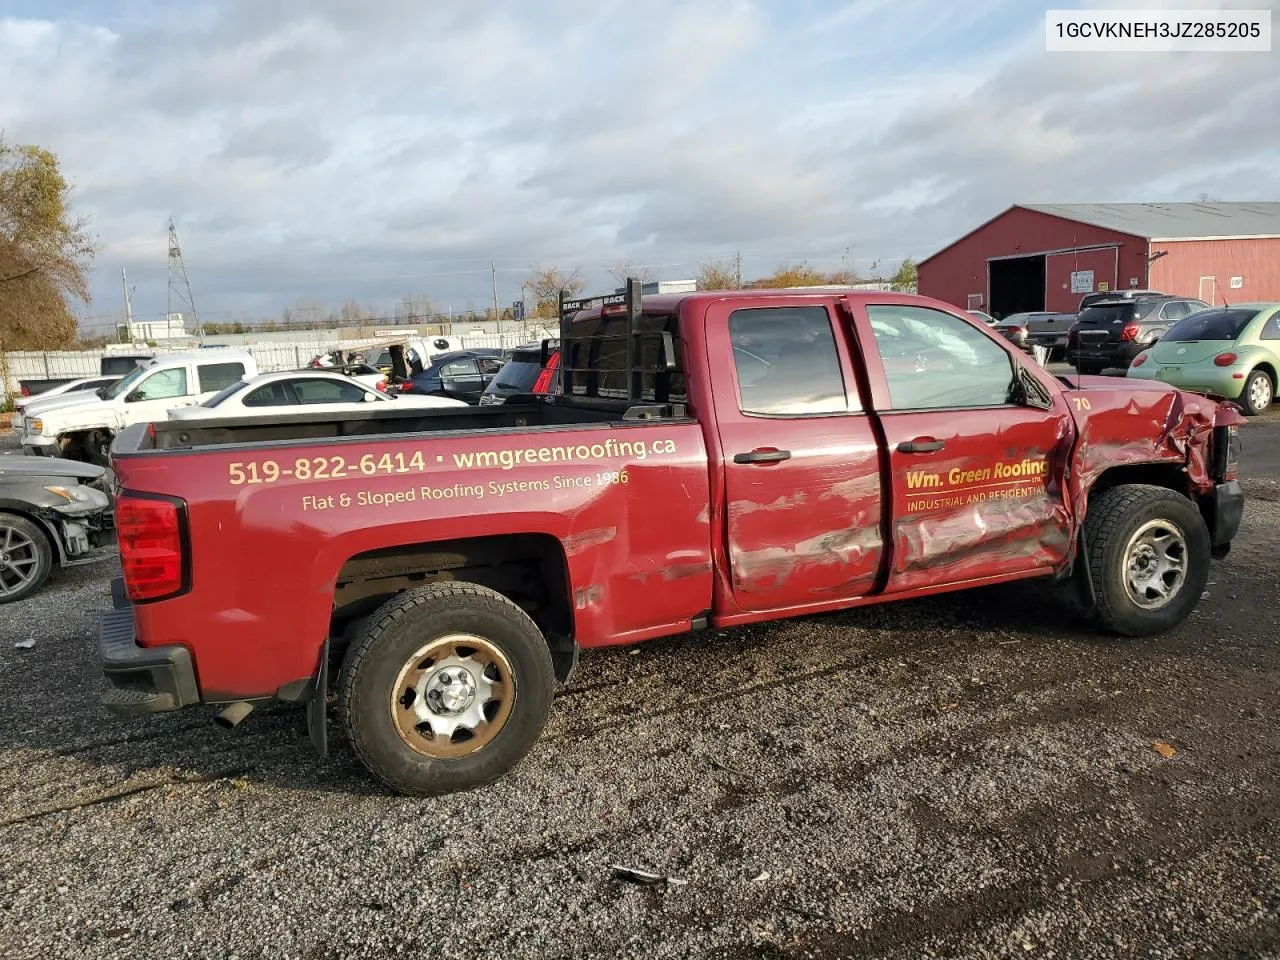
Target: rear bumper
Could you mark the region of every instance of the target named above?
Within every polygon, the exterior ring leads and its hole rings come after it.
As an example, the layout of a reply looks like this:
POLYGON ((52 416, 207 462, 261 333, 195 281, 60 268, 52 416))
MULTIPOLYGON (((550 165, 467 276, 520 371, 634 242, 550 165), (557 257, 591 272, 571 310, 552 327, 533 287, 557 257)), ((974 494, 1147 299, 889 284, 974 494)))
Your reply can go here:
POLYGON ((1075 365, 1099 366, 1103 368, 1127 368, 1135 357, 1150 346, 1133 342, 1107 343, 1099 346, 1082 346, 1077 343, 1068 345, 1066 351, 1068 361, 1075 365))
POLYGON ((99 659, 109 688, 102 698, 103 705, 111 712, 123 716, 146 715, 174 710, 200 702, 190 651, 182 645, 142 647, 137 642, 132 608, 124 597, 122 580, 117 577, 112 586, 114 609, 99 620, 97 642, 99 659))
POLYGON ((1244 493, 1238 480, 1217 484, 1202 508, 1210 525, 1211 542, 1216 551, 1223 552, 1222 548, 1227 547, 1237 534, 1242 523, 1244 508, 1244 493))

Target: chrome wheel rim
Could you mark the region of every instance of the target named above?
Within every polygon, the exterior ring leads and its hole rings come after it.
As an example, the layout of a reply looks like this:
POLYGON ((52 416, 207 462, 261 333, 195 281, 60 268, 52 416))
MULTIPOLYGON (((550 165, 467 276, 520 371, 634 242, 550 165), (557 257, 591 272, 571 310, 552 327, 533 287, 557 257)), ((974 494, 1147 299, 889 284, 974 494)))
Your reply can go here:
POLYGON ((1253 407, 1258 410, 1265 410, 1270 406, 1272 399, 1272 389, 1270 379, 1265 376, 1255 377, 1250 386, 1249 395, 1250 401, 1253 407))
POLYGON ((0 524, 0 596, 6 597, 15 595, 31 584, 35 580, 40 568, 40 554, 36 543, 22 531, 13 527, 0 524))
POLYGON ((1125 551, 1124 583, 1130 598, 1142 609, 1155 610, 1165 607, 1177 596, 1185 583, 1187 574, 1188 552, 1185 535, 1177 525, 1165 519, 1155 519, 1143 524, 1131 537, 1125 551))
POLYGON ((467 634, 449 634, 424 644, 403 664, 391 693, 390 710, 397 730, 403 741, 415 752, 434 759, 458 758, 481 750, 498 736, 511 715, 517 690, 509 661, 493 643, 481 637, 467 634))

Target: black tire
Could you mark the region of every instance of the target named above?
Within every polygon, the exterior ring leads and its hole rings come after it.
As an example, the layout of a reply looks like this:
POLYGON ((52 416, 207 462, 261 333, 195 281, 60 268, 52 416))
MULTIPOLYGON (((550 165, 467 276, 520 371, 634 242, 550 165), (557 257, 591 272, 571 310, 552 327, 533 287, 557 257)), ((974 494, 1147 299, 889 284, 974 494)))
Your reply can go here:
POLYGON ((1134 484, 1113 487, 1090 500, 1085 525, 1088 567, 1096 600, 1093 616, 1103 627, 1126 636, 1144 636, 1170 630, 1185 620, 1196 606, 1208 581, 1211 549, 1208 529, 1198 509, 1187 497, 1164 487, 1134 484), (1182 582, 1170 586, 1170 596, 1162 605, 1151 607, 1140 604, 1126 582, 1131 558, 1126 555, 1135 536, 1155 522, 1163 522, 1182 536, 1182 582))
POLYGON ((15 602, 31 595, 45 583, 52 571, 54 563, 53 547, 43 529, 27 518, 14 513, 0 512, 0 604, 15 602), (23 548, 14 548, 14 542, 23 537, 23 548), (36 561, 34 567, 28 564, 32 560, 36 561), (26 583, 20 582, 25 577, 26 583))
POLYGON ((1268 411, 1275 398, 1275 385, 1271 378, 1264 370, 1254 369, 1246 379, 1244 387, 1238 397, 1237 402, 1246 416, 1257 416, 1268 411), (1266 403, 1261 403, 1262 386, 1264 382, 1266 386, 1265 391, 1266 403), (1255 385, 1259 388, 1256 392, 1255 385))
POLYGON ((338 710, 355 753, 370 772, 401 794, 426 796, 468 789, 492 782, 510 771, 531 749, 549 717, 555 680, 549 647, 536 625, 518 606, 489 588, 467 583, 440 583, 403 593, 378 608, 347 649, 338 684, 338 710), (417 658, 414 654, 431 642, 455 634, 469 634, 487 641, 506 658, 514 691, 509 714, 492 739, 473 753, 449 758, 430 756, 410 746, 399 730, 392 709, 392 696, 403 671, 417 658))

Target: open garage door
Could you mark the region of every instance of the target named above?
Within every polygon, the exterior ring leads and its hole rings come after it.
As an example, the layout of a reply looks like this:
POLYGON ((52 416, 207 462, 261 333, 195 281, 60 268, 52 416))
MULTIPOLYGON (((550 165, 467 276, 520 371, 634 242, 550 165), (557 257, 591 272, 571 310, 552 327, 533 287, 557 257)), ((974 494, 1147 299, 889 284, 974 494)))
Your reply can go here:
POLYGON ((990 313, 1001 318, 1015 313, 1045 310, 1046 259, 1044 255, 1029 256, 994 259, 988 261, 988 283, 990 294, 990 313))

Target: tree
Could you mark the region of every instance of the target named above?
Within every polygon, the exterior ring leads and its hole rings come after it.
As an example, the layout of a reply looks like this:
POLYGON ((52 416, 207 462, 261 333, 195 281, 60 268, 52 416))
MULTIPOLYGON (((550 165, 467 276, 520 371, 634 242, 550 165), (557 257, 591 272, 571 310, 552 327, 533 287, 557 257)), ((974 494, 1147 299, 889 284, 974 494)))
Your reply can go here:
POLYGON ((918 286, 918 276, 916 263, 912 259, 906 258, 890 281, 894 291, 915 293, 918 286))
POLYGON ((567 270, 551 267, 531 267, 529 280, 525 284, 533 295, 535 306, 531 316, 542 318, 555 318, 558 313, 559 294, 562 290, 566 297, 577 297, 586 289, 580 266, 567 270))
POLYGON ((740 285, 736 269, 731 269, 720 262, 709 262, 700 264, 700 271, 696 281, 698 290, 731 290, 738 289, 740 285))
POLYGON ((627 260, 619 260, 608 271, 618 287, 623 287, 629 278, 638 279, 642 284, 657 281, 657 275, 653 268, 627 260))
POLYGON ((771 275, 752 282, 748 286, 752 288, 781 288, 815 286, 823 285, 829 282, 820 272, 804 264, 796 266, 785 264, 776 269, 771 275))
POLYGON ((95 250, 84 219, 71 217, 70 187, 63 176, 56 155, 35 145, 9 145, 0 139, 0 349, 64 347, 75 341, 77 329, 73 305, 90 302, 86 272, 95 250))

